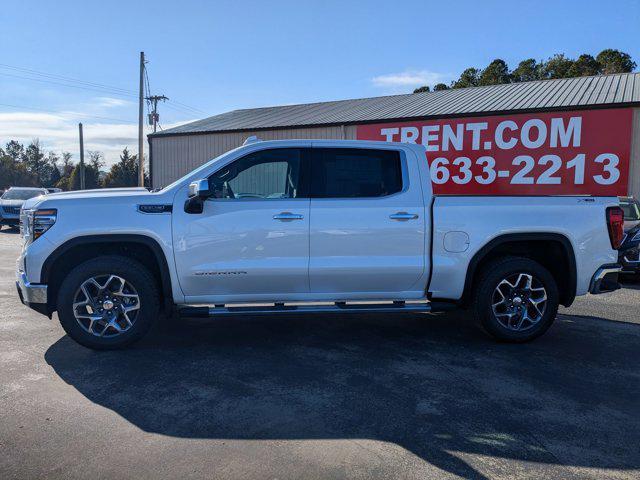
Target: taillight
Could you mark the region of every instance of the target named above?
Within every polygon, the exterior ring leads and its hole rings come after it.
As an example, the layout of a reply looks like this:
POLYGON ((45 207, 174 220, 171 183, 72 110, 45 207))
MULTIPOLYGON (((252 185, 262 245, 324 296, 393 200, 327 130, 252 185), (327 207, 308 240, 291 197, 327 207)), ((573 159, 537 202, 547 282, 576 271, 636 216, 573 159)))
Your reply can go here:
POLYGON ((621 207, 610 207, 606 209, 607 226, 611 244, 614 249, 618 249, 622 242, 624 234, 624 213, 621 207))

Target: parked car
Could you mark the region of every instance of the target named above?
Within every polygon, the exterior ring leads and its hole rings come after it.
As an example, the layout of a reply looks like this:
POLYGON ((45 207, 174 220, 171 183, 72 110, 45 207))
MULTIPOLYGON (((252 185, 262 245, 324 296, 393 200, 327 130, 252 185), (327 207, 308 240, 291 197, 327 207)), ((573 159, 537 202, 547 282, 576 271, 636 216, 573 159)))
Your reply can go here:
POLYGON ((485 330, 500 341, 524 342, 542 335, 554 321, 559 304, 570 306, 576 296, 618 289, 617 249, 623 236, 623 212, 616 197, 508 197, 434 196, 423 145, 331 140, 256 141, 221 155, 156 193, 141 189, 99 190, 56 194, 27 201, 23 208, 24 246, 17 267, 17 287, 22 302, 49 317, 55 310, 65 331, 80 344, 97 349, 121 348, 144 336, 161 311, 189 316, 377 312, 435 312, 457 307, 470 308, 485 330))
POLYGON ((21 207, 26 200, 42 195, 46 195, 48 193, 46 189, 42 188, 22 187, 10 187, 0 198, 0 228, 4 225, 16 228, 19 224, 21 207))
POLYGON ((619 197, 620 205, 623 210, 624 214, 624 228, 625 232, 629 231, 640 224, 640 202, 636 198, 632 197, 619 197))
POLYGON ((56 188, 48 187, 46 189, 48 193, 59 193, 63 191, 61 188, 56 188))
POLYGON ((619 263, 621 264, 623 273, 636 274, 640 274, 640 225, 638 225, 626 232, 622 243, 619 249, 619 263))

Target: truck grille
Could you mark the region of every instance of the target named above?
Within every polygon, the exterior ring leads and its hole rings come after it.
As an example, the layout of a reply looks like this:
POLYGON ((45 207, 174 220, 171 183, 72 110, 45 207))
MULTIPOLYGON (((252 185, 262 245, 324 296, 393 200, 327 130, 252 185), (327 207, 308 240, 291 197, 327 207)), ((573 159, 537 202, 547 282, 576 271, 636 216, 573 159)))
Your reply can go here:
POLYGON ((20 207, 14 206, 3 206, 2 208, 3 212, 8 214, 15 215, 19 215, 20 213, 20 207))

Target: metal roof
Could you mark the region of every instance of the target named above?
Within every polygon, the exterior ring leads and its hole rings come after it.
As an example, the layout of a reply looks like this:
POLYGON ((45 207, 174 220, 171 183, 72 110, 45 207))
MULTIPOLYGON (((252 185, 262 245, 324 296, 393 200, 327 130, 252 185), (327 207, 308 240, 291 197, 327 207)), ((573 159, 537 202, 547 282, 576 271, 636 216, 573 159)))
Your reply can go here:
POLYGON ((235 110, 159 132, 150 136, 178 135, 182 134, 329 125, 350 124, 425 117, 445 117, 521 111, 578 108, 640 103, 640 73, 626 73, 506 84, 446 90, 442 91, 292 105, 235 110))

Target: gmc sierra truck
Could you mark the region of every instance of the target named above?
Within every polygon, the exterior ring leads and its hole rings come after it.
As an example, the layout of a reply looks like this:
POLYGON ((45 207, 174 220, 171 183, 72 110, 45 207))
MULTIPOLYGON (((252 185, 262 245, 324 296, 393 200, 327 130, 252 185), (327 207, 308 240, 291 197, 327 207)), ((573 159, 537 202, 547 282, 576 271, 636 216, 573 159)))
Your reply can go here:
POLYGON ((551 326, 560 304, 570 306, 576 296, 618 289, 617 248, 623 236, 623 213, 616 198, 581 196, 542 196, 514 197, 434 196, 424 146, 408 144, 354 141, 291 140, 287 141, 252 141, 209 162, 161 190, 150 192, 142 188, 55 193, 26 201, 22 211, 24 246, 17 264, 17 287, 22 303, 49 317, 56 311, 66 333, 80 344, 96 349, 120 348, 142 337, 162 312, 171 319, 174 313, 208 316, 342 312, 434 312, 456 307, 469 308, 487 332, 501 341, 524 342, 539 336, 551 326))

